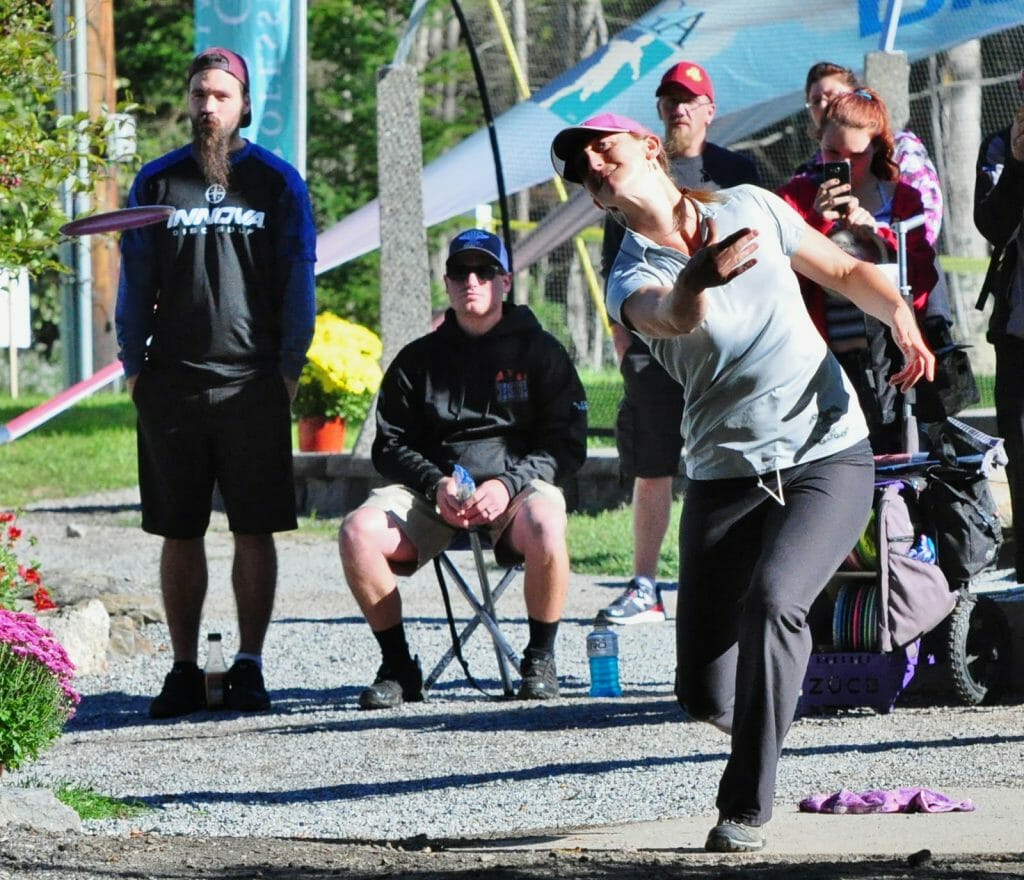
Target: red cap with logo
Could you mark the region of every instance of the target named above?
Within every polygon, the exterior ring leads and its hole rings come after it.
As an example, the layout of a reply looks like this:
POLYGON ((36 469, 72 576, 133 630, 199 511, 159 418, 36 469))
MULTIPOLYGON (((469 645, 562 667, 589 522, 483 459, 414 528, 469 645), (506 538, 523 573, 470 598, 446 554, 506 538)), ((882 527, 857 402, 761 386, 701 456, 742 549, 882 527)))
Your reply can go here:
POLYGON ((683 61, 670 68, 663 76, 655 96, 661 96, 669 85, 675 84, 687 90, 695 96, 705 96, 714 103, 714 93, 711 80, 704 68, 694 62, 683 61))

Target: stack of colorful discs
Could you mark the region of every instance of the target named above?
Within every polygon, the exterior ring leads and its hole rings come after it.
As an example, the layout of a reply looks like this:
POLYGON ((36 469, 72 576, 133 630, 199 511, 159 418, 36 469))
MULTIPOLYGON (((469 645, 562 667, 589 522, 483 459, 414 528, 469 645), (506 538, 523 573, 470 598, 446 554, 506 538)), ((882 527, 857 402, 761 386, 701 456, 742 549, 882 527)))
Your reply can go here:
POLYGON ((833 646, 835 650, 876 651, 878 642, 877 634, 878 616, 878 587, 874 584, 842 584, 837 591, 833 619, 833 646))

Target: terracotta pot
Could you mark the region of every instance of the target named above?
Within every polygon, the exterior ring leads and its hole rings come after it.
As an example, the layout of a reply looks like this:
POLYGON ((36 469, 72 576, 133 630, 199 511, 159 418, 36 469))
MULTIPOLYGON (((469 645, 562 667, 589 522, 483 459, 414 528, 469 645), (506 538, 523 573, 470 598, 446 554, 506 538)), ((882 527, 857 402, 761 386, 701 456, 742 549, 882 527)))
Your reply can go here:
POLYGON ((345 438, 346 424, 345 420, 341 418, 328 419, 318 416, 309 416, 298 419, 298 435, 299 451, 306 452, 339 453, 343 451, 345 438))

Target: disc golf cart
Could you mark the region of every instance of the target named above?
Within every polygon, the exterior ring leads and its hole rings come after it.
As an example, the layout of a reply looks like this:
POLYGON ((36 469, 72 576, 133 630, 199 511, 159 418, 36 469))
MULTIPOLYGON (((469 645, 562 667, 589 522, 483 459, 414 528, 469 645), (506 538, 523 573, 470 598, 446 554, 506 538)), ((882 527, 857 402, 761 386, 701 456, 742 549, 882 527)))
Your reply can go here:
POLYGON ((799 714, 824 708, 863 706, 887 713, 923 667, 936 667, 930 676, 967 706, 996 699, 1009 681, 1010 630, 1004 613, 994 600, 971 592, 977 577, 994 566, 1001 541, 1001 526, 988 484, 989 475, 1006 461, 1002 440, 983 434, 954 418, 937 429, 939 448, 923 453, 875 456, 875 502, 864 532, 812 611, 811 627, 815 645, 804 681, 799 714))
MULTIPOLYGON (((1007 683, 1010 672, 1010 630, 999 604, 972 591, 978 576, 994 567, 1002 539, 1001 524, 987 481, 995 469, 1007 463, 1003 442, 951 417, 929 425, 926 435, 920 432, 916 417, 914 391, 900 399, 903 453, 875 456, 875 495, 872 511, 862 536, 811 611, 810 624, 815 646, 805 676, 798 714, 838 707, 867 707, 887 713, 918 673, 931 666, 929 676, 967 706, 996 699, 1007 683)), ((919 220, 893 224, 898 234, 897 279, 906 297, 905 235, 919 220)))

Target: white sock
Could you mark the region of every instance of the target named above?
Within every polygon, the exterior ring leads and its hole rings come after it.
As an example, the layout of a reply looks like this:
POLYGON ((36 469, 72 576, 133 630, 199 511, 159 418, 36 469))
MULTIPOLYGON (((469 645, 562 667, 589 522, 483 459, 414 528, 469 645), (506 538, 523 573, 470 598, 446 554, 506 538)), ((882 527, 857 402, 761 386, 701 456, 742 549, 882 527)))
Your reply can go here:
POLYGON ((634 578, 638 585, 651 594, 656 594, 656 584, 654 580, 649 577, 641 575, 635 575, 634 578))
POLYGON ((257 654, 238 652, 235 657, 235 662, 242 660, 247 660, 256 664, 258 668, 262 670, 263 665, 262 656, 257 654))

